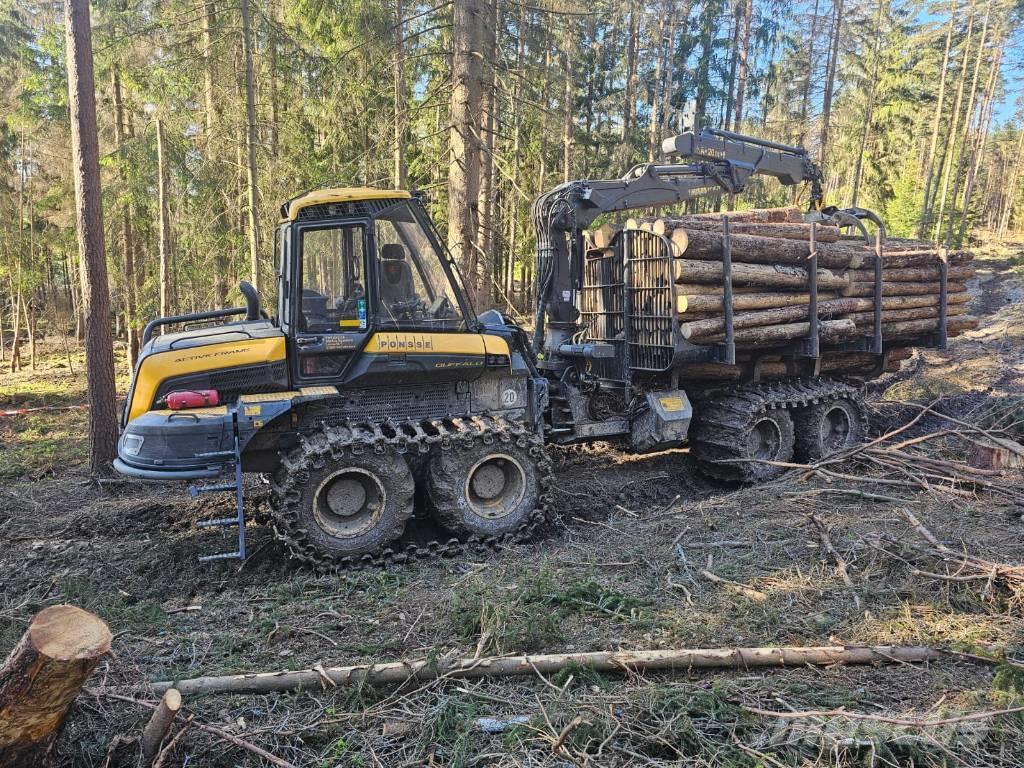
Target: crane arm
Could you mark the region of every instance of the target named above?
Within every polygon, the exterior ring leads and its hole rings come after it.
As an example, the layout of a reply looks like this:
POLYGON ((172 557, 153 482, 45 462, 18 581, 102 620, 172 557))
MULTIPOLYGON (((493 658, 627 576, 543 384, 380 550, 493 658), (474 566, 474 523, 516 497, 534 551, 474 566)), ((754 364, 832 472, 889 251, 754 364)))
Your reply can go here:
POLYGON ((804 149, 731 132, 707 128, 698 132, 688 131, 665 140, 662 148, 666 155, 694 162, 652 163, 635 166, 621 179, 569 181, 538 197, 533 208, 537 255, 537 298, 534 349, 540 351, 546 318, 555 323, 573 323, 575 313, 572 298, 581 281, 583 259, 582 231, 605 213, 670 206, 713 194, 742 192, 751 174, 771 175, 785 185, 795 185, 806 181, 811 184, 811 210, 820 208, 822 173, 804 149))

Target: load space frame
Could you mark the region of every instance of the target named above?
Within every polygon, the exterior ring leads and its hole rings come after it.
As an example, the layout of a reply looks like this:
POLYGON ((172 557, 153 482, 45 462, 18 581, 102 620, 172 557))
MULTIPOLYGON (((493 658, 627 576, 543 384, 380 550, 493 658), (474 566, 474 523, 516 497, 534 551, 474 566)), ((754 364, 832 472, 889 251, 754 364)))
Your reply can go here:
MULTIPOLYGON (((870 332, 856 339, 837 343, 822 342, 820 331, 816 222, 811 222, 806 263, 808 303, 807 312, 808 334, 793 341, 752 350, 748 360, 738 361, 735 338, 730 217, 726 215, 721 220, 722 307, 725 339, 715 344, 700 345, 687 342, 679 331, 680 321, 675 310, 680 290, 675 281, 676 263, 682 256, 670 238, 647 230, 625 229, 617 233, 607 248, 595 248, 586 252, 580 296, 580 327, 586 330, 586 342, 607 345, 615 352, 607 358, 589 360, 589 371, 606 383, 625 387, 628 394, 637 377, 669 372, 685 372, 686 364, 708 362, 742 366, 741 382, 759 382, 761 362, 767 357, 781 357, 791 377, 818 377, 822 352, 860 352, 876 356, 875 374, 881 373, 888 361, 889 346, 882 337, 882 312, 884 244, 880 230, 875 234, 873 280, 873 320, 870 332)), ((944 249, 939 251, 939 316, 936 330, 922 337, 900 341, 898 346, 945 348, 947 337, 947 255, 944 249)))

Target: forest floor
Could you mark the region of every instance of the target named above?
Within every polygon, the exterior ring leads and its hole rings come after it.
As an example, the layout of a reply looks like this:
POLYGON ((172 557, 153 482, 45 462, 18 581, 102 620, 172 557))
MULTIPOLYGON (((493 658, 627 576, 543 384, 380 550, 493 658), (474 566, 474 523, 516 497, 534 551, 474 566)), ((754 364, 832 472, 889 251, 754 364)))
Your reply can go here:
MULTIPOLYGON (((928 403, 934 410, 882 446, 874 462, 865 453, 831 469, 854 480, 795 472, 770 485, 738 490, 700 478, 686 450, 636 457, 610 446, 555 451, 558 525, 548 538, 491 556, 322 576, 291 563, 265 526, 249 530, 252 558, 245 563, 196 564, 196 556, 230 548, 230 534, 195 529, 218 505, 210 499, 190 500, 182 488, 119 482, 99 486, 87 475, 84 410, 47 410, 0 417, 0 650, 12 647, 32 616, 44 605, 66 601, 95 612, 111 625, 114 648, 76 703, 59 745, 62 766, 103 766, 114 736, 137 736, 149 711, 103 693, 116 688, 148 701, 147 682, 200 675, 517 652, 831 644, 925 644, 960 652, 933 664, 607 676, 576 668, 551 677, 485 681, 445 680, 395 691, 363 687, 263 696, 210 696, 185 702, 197 721, 214 724, 298 766, 645 765, 771 766, 830 765, 1023 765, 1024 719, 1019 713, 920 729, 885 722, 893 718, 945 718, 1024 705, 1024 626, 1024 589, 1005 578, 953 580, 931 576, 956 566, 931 557, 900 511, 907 508, 952 548, 996 563, 1024 564, 1024 525, 1015 474, 985 475, 992 488, 923 480, 910 464, 883 463, 899 452, 949 463, 967 458, 982 427, 1019 438, 1024 411, 1024 268, 1024 250, 987 255, 972 286, 981 326, 940 350, 918 351, 902 370, 869 386, 874 436, 909 422, 928 403), (747 710, 845 710, 875 718, 826 717, 775 718, 747 710), (844 583, 811 515, 829 528, 829 539, 848 565, 853 587, 844 583), (700 575, 703 569, 751 588, 746 597, 700 575), (486 733, 484 718, 522 718, 498 733, 486 733), (1005 659, 1002 663, 979 662, 963 653, 1005 659), (553 750, 559 735, 578 715, 581 719, 553 750), (888 497, 872 500, 847 493, 852 490, 888 497)), ((79 406, 84 400, 83 357, 49 341, 36 369, 0 377, 0 409, 79 406)), ((166 756, 165 766, 256 766, 260 757, 192 727, 166 756)), ((136 765, 132 744, 109 750, 109 765, 136 765)))

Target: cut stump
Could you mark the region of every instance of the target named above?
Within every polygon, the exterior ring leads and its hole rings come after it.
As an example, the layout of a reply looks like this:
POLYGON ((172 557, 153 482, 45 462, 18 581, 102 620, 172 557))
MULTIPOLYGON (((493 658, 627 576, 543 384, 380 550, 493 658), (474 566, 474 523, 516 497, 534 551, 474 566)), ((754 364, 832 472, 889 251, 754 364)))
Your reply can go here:
POLYGON ((46 766, 53 761, 56 736, 72 703, 97 664, 110 649, 112 637, 106 623, 91 613, 70 605, 49 606, 35 616, 22 638, 11 652, 0 671, 0 768, 23 768, 27 766, 46 766))

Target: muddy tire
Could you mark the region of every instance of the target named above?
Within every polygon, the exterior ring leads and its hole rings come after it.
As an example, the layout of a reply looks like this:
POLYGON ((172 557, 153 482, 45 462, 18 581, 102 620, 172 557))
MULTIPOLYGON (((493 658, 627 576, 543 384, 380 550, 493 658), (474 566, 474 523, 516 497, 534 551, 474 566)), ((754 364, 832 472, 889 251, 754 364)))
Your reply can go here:
POLYGON ((787 469, 765 462, 788 462, 793 458, 795 440, 793 422, 788 411, 780 407, 761 408, 759 403, 744 392, 704 406, 702 417, 695 425, 691 437, 690 444, 702 472, 718 479, 748 483, 770 480, 784 473, 787 469))
POLYGON ((319 433, 305 439, 283 462, 275 477, 271 501, 276 532, 297 558, 319 562, 347 562, 369 553, 376 553, 401 536, 414 511, 415 482, 410 467, 398 450, 390 446, 377 446, 373 449, 334 442, 325 434, 319 433))
POLYGON ((799 460, 805 462, 813 462, 859 444, 863 441, 866 433, 865 416, 862 406, 856 399, 842 397, 795 410, 793 416, 796 435, 796 455, 799 460))
POLYGON ((431 456, 426 473, 426 487, 429 504, 436 521, 450 531, 462 537, 494 537, 512 533, 528 522, 538 506, 542 491, 542 471, 526 439, 502 441, 495 440, 486 445, 480 438, 466 441, 460 441, 447 450, 436 450, 431 456))

